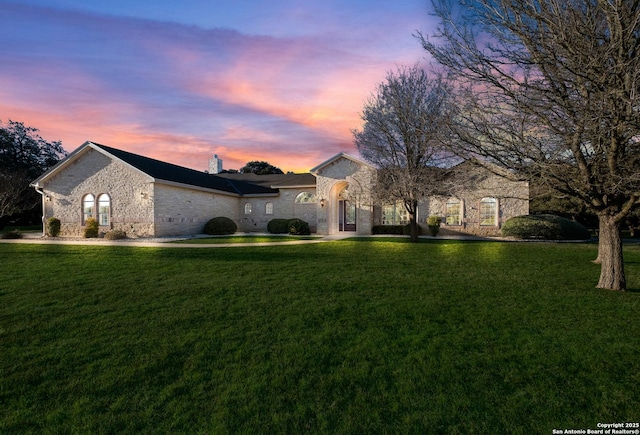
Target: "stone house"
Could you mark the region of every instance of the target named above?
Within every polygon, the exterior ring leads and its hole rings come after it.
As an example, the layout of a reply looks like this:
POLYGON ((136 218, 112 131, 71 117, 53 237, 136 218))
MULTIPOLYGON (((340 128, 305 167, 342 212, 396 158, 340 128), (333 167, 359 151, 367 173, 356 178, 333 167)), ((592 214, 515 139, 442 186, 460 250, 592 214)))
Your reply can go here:
MULTIPOLYGON (((269 221, 275 218, 299 218, 309 223, 312 231, 318 234, 332 234, 351 231, 357 234, 371 234, 375 225, 406 224, 406 214, 401 206, 375 204, 372 193, 377 173, 375 167, 355 157, 340 153, 303 174, 263 175, 201 172, 87 141, 62 161, 34 181, 31 185, 43 196, 43 221, 54 216, 61 220, 61 235, 75 236, 82 235, 87 217, 98 219, 101 233, 116 229, 124 231, 131 237, 137 237, 199 234, 209 219, 220 215, 234 220, 241 232, 265 232, 269 221)), ((469 183, 461 183, 451 197, 435 197, 421 202, 417 218, 423 226, 429 214, 442 216, 444 228, 479 234, 496 234, 504 221, 510 217, 528 213, 528 183, 510 181, 486 171, 464 169, 460 174, 476 173, 471 189, 469 183)))

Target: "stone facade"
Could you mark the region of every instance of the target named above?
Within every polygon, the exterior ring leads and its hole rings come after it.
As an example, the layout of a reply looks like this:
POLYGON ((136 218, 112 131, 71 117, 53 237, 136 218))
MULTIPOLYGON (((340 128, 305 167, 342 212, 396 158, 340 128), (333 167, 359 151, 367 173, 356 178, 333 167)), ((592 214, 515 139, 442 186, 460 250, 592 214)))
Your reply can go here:
POLYGON ((433 197, 421 203, 419 209, 420 223, 426 228, 426 217, 433 215, 441 217, 443 229, 473 234, 483 236, 496 236, 500 234, 500 229, 506 220, 512 217, 529 214, 529 186, 527 182, 513 181, 505 177, 497 175, 483 168, 469 164, 462 164, 452 175, 449 183, 451 195, 433 197), (495 199, 496 213, 494 225, 483 224, 480 211, 483 199, 495 199), (460 204, 460 223, 451 225, 446 224, 447 208, 448 200, 458 200, 460 204))
POLYGON ((252 197, 242 198, 239 202, 238 212, 239 216, 237 223, 239 231, 248 232, 266 232, 268 223, 271 219, 286 219, 297 218, 308 222, 312 232, 316 232, 317 208, 317 203, 296 203, 296 199, 299 194, 306 192, 315 196, 316 188, 280 188, 279 196, 257 197, 252 197))
POLYGON ((237 204, 239 198, 231 196, 204 190, 199 190, 186 186, 178 186, 161 183, 154 183, 154 196, 148 200, 153 202, 154 212, 154 221, 155 233, 150 235, 160 236, 175 235, 191 235, 201 233, 206 222, 214 217, 224 216, 238 222, 239 216, 237 204))
POLYGON ((316 177, 316 188, 318 200, 321 205, 317 213, 317 234, 333 234, 345 230, 344 226, 346 217, 345 208, 351 206, 355 216, 355 232, 362 235, 371 234, 373 222, 373 202, 371 194, 376 172, 374 167, 345 154, 340 154, 311 170, 316 177))
MULTIPOLYGON (((309 223, 312 232, 319 234, 333 234, 346 231, 361 235, 371 234, 373 226, 381 224, 382 206, 375 203, 373 192, 377 173, 375 167, 342 152, 312 169, 306 179, 286 177, 276 188, 265 182, 261 187, 236 177, 225 178, 175 166, 111 148, 88 143, 74 152, 65 160, 35 181, 33 185, 43 196, 44 220, 54 216, 61 220, 61 235, 82 236, 84 229, 83 198, 89 193, 96 198, 105 193, 109 199, 108 225, 99 227, 102 234, 112 229, 121 230, 131 237, 189 235, 201 233, 206 222, 213 217, 224 216, 234 220, 241 232, 266 232, 268 222, 275 218, 299 218, 309 223), (178 172, 172 176, 184 182, 170 181, 169 172, 178 172)), ((436 215, 442 218, 444 229, 483 235, 497 235, 504 221, 513 216, 528 214, 528 183, 510 181, 483 169, 461 166, 452 172, 449 188, 452 196, 434 197, 419 202, 418 221, 425 228, 427 216, 436 215), (446 222, 449 201, 459 201, 461 218, 453 224, 446 222), (487 221, 485 199, 495 207, 495 217, 487 221)))
POLYGON ((106 232, 112 229, 122 230, 131 235, 151 235, 155 233, 154 222, 154 203, 146 198, 153 198, 153 184, 148 176, 118 161, 110 158, 92 149, 88 149, 61 172, 54 173, 44 184, 44 218, 57 217, 61 222, 61 236, 81 236, 84 230, 82 198, 89 193, 97 197, 105 193, 111 198, 111 214, 110 225, 101 227, 100 232, 106 232))

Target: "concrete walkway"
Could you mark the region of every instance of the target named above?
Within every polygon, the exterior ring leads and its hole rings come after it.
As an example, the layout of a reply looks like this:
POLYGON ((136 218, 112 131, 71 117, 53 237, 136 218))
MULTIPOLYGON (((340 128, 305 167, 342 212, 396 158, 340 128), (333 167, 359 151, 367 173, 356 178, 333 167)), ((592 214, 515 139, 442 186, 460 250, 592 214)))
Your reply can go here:
MULTIPOLYGON (((182 241, 200 238, 207 238, 212 236, 201 235, 193 237, 176 237, 148 238, 112 240, 57 237, 59 238, 44 237, 39 233, 25 233, 23 239, 0 239, 0 243, 27 244, 62 245, 103 246, 120 246, 166 248, 213 248, 236 247, 252 247, 309 244, 321 243, 357 237, 392 237, 405 238, 409 236, 392 236, 388 235, 370 236, 362 236, 349 233, 342 233, 306 240, 296 240, 268 242, 242 243, 213 243, 209 244, 191 243, 169 243, 176 241, 182 241)), ((503 240, 464 235, 444 235, 433 238, 422 236, 421 238, 437 240, 503 240)), ((262 236, 268 234, 258 234, 250 233, 246 236, 262 236)), ((287 237, 282 235, 283 239, 287 237)))
MULTIPOLYGON (((326 242, 355 237, 353 234, 347 235, 342 234, 325 236, 307 240, 288 240, 268 242, 242 243, 213 243, 209 244, 195 243, 170 243, 172 242, 194 240, 200 238, 208 238, 212 236, 178 237, 144 238, 137 238, 118 240, 106 240, 98 238, 94 239, 74 238, 56 237, 58 238, 47 237, 43 237, 40 233, 36 234, 25 233, 23 239, 0 239, 0 243, 23 244, 64 245, 101 246, 118 246, 168 248, 209 248, 240 247, 244 246, 248 247, 267 246, 290 245, 310 244, 326 242)), ((261 236, 267 234, 245 234, 248 236, 261 236)), ((287 236, 282 236, 284 240, 287 236)))

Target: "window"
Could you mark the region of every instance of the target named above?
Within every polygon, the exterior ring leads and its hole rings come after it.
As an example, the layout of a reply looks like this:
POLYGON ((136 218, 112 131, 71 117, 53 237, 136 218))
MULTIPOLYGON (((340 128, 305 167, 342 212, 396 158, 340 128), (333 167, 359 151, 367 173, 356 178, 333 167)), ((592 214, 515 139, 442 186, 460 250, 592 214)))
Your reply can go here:
POLYGON ((83 214, 83 218, 82 223, 84 224, 88 218, 92 218, 94 215, 95 198, 92 194, 88 194, 83 197, 82 204, 83 214))
POLYGON ((110 224, 110 197, 106 194, 101 194, 98 198, 98 221, 100 226, 106 226, 110 224))
POLYGON ((462 221, 462 205, 461 201, 455 198, 452 198, 447 201, 446 206, 446 216, 445 221, 446 225, 461 225, 462 221))
POLYGON ((483 198, 480 202, 480 226, 495 226, 497 223, 497 200, 494 198, 483 198))
POLYGON ((265 204, 265 213, 268 215, 272 215, 273 213, 273 203, 269 202, 265 204))
POLYGON ((296 204, 307 204, 316 203, 317 201, 316 196, 314 193, 306 192, 301 192, 296 196, 295 201, 296 204))
POLYGON ((382 225, 405 225, 409 223, 409 216, 407 211, 403 204, 399 203, 396 203, 392 205, 387 205, 383 206, 382 213, 382 225))
POLYGON ((251 214, 252 210, 252 208, 251 203, 246 203, 244 207, 244 214, 249 215, 247 214, 251 214))

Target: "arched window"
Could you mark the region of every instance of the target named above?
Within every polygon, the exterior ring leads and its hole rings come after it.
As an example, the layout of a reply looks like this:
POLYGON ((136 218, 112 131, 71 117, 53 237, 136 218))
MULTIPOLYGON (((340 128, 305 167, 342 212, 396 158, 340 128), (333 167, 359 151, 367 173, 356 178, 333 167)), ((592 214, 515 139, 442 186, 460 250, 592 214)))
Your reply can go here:
POLYGON ((318 202, 317 201, 316 196, 314 193, 306 192, 306 191, 298 194, 295 199, 295 203, 298 204, 310 204, 318 202))
POLYGON ((480 226, 497 226, 497 200, 494 198, 483 198, 480 202, 480 226))
POLYGON ((446 213, 446 220, 445 218, 446 225, 461 225, 462 221, 462 202, 456 198, 452 198, 447 201, 445 213, 446 213))
POLYGON ((83 197, 82 204, 83 216, 82 223, 85 224, 87 219, 94 217, 95 197, 91 194, 87 194, 83 197))
POLYGON ((273 203, 269 202, 265 204, 265 214, 270 215, 274 214, 273 213, 273 203))
POLYGON ((110 197, 106 194, 101 194, 98 198, 98 221, 100 226, 106 226, 110 224, 110 197))
POLYGON ((251 214, 252 210, 252 208, 251 203, 246 203, 244 207, 244 214, 247 215, 251 214))

